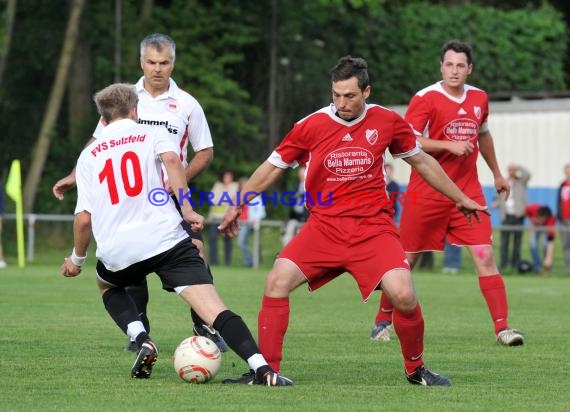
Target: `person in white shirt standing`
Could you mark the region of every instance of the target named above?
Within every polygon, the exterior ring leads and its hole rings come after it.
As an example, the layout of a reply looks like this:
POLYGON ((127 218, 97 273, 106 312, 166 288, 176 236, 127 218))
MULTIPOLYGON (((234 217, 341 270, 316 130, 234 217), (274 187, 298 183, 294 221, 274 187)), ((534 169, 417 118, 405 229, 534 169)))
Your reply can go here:
POLYGON ((193 210, 186 196, 189 191, 177 148, 170 140, 164 127, 151 129, 137 123, 137 92, 131 84, 114 84, 98 92, 94 98, 105 127, 99 138, 84 149, 78 160, 76 171, 78 198, 75 212, 73 252, 64 261, 60 272, 67 277, 74 277, 80 274, 87 257, 87 250, 92 233, 97 244, 97 282, 106 309, 117 325, 137 343, 138 353, 130 374, 135 378, 149 378, 158 355, 157 347, 144 327, 135 304, 127 295, 125 287, 139 283, 150 273, 156 273, 160 278, 164 289, 177 292, 211 326, 216 328, 232 348, 256 373, 256 383, 268 386, 287 386, 293 383, 269 367, 243 320, 225 306, 214 287, 212 279, 197 248, 180 224, 182 218, 196 231, 203 230, 204 218, 193 210), (179 196, 180 214, 163 187, 161 164, 165 168, 172 191, 179 196), (167 202, 159 206, 157 201, 160 196, 167 202))
MULTIPOLYGON (((138 123, 150 129, 159 128, 167 130, 169 138, 176 146, 185 171, 186 181, 190 182, 209 166, 213 158, 213 143, 209 127, 202 107, 194 97, 179 88, 171 76, 174 67, 176 54, 176 45, 171 37, 163 34, 156 33, 147 36, 140 42, 140 62, 143 75, 135 85, 139 100, 137 108, 138 112, 138 123), (188 161, 188 142, 192 147, 195 156, 188 161)), ((147 316, 148 288, 145 278, 141 284, 130 287, 128 293, 137 305, 146 327, 150 331, 150 323, 147 316)), ((191 310, 195 333, 212 339, 222 351, 226 351, 226 345, 214 329, 210 328, 191 310)), ((75 170, 57 182, 52 189, 54 196, 61 200, 65 191, 75 187, 75 170)), ((191 227, 183 221, 183 226, 200 252, 203 258, 205 254, 201 232, 192 231, 191 227)), ((88 145, 101 136, 104 126, 100 121, 88 145)), ((131 340, 125 350, 136 351, 136 344, 131 340)))

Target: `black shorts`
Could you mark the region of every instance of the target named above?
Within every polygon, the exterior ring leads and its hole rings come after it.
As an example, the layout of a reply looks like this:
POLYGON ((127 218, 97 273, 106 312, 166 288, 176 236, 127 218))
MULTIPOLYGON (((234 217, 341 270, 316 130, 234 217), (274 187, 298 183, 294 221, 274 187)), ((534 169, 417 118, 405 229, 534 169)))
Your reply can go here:
MULTIPOLYGON (((202 233, 201 231, 194 231, 191 229, 191 225, 187 222, 183 220, 181 224, 182 227, 188 234, 192 239, 195 239, 203 242, 203 238, 202 233)), ((173 200, 177 209, 181 216, 182 216, 181 208, 177 199, 174 195, 170 195, 173 200)))
POLYGON ((161 280, 163 289, 169 291, 173 291, 175 287, 202 284, 213 284, 212 278, 209 274, 203 260, 200 256, 197 248, 192 242, 190 238, 187 238, 169 250, 160 254, 132 265, 122 270, 115 272, 109 271, 100 260, 96 266, 97 276, 104 282, 114 286, 122 288, 128 286, 140 284, 148 274, 155 272, 161 280))
POLYGON ((181 223, 182 228, 187 232, 191 239, 195 239, 203 242, 203 236, 201 231, 194 231, 191 229, 191 225, 187 222, 183 220, 181 223))

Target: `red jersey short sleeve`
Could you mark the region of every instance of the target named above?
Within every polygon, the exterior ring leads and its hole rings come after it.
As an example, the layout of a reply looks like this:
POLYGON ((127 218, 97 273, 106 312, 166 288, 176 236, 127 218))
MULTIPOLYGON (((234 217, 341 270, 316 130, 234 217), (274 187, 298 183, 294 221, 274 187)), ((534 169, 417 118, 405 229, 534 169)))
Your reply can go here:
MULTIPOLYGON (((478 140, 479 134, 487 130, 488 106, 488 97, 484 91, 466 84, 464 95, 460 98, 456 98, 446 93, 439 82, 418 92, 411 100, 405 118, 417 134, 429 139, 453 141, 469 141, 475 145, 474 151, 468 156, 457 156, 447 151, 435 152, 430 153, 440 164, 446 173, 468 196, 472 197, 480 194, 482 190, 479 182, 476 163, 479 152, 478 147, 478 140)), ((446 198, 424 181, 416 171, 412 170, 408 188, 422 193, 422 197, 441 200, 446 198)))
POLYGON ((393 213, 386 189, 384 177, 384 155, 387 148, 396 157, 407 157, 420 152, 415 135, 409 126, 396 112, 376 105, 366 105, 363 115, 351 121, 345 121, 334 114, 334 106, 330 105, 312 114, 298 122, 275 150, 268 160, 273 165, 284 168, 294 166, 298 163, 307 163, 306 182, 306 206, 313 213, 331 216, 373 216, 380 212, 393 213))

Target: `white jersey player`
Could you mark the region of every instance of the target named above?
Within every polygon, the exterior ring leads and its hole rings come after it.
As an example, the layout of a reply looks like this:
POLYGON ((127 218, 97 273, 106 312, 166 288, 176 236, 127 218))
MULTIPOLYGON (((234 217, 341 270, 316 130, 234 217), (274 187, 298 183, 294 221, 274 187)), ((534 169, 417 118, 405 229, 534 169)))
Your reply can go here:
MULTIPOLYGON (((171 77, 175 61, 175 43, 169 36, 162 34, 151 34, 143 39, 140 45, 140 62, 143 75, 136 84, 136 90, 139 100, 137 108, 139 123, 149 129, 164 129, 176 149, 185 170, 186 181, 189 182, 206 169, 213 159, 213 141, 203 109, 195 98, 179 88, 171 77), (195 153, 190 160, 187 154, 189 143, 195 153)), ((148 289, 145 280, 140 284, 129 289, 129 294, 138 306, 146 327, 151 330, 147 315, 148 289)), ((195 333, 206 336, 215 341, 223 352, 226 346, 213 329, 207 327, 201 319, 192 311, 195 333)), ((64 192, 75 186, 75 169, 71 174, 57 182, 52 189, 54 195, 61 200, 64 192)), ((202 257, 205 257, 201 232, 194 232, 183 220, 182 225, 191 237, 193 242, 198 248, 202 257)), ((100 121, 89 144, 99 137, 104 129, 104 125, 100 121)), ((135 351, 137 346, 131 341, 124 350, 135 351)))
POLYGON ((67 277, 74 277, 80 274, 87 257, 87 251, 92 232, 97 243, 97 282, 106 310, 118 326, 136 342, 137 354, 130 373, 133 378, 149 378, 158 355, 158 351, 142 321, 136 305, 127 295, 126 287, 138 284, 150 273, 157 273, 165 290, 176 291, 187 304, 194 307, 206 324, 219 330, 234 351, 257 374, 255 383, 270 386, 290 386, 292 381, 274 372, 262 355, 249 330, 241 318, 226 307, 214 287, 213 282, 196 247, 180 225, 180 213, 195 231, 203 230, 204 218, 193 210, 189 201, 181 202, 179 214, 170 198, 167 204, 159 206, 150 203, 149 194, 156 189, 162 190, 162 162, 176 194, 189 191, 176 146, 170 141, 164 128, 151 129, 133 122, 137 117, 137 94, 130 84, 114 84, 95 94, 95 102, 106 126, 99 139, 85 148, 79 158, 76 170, 78 193, 74 230, 74 247, 71 255, 64 260, 60 273, 67 277))

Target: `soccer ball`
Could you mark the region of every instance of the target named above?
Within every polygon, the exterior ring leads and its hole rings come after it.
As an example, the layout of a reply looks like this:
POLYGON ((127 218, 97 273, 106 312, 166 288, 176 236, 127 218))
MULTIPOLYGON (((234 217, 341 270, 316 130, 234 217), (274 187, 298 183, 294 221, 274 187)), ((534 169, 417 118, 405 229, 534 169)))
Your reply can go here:
POLYGON ((175 350, 173 358, 174 369, 180 378, 190 383, 205 383, 212 379, 220 369, 222 360, 220 351, 216 344, 211 340, 202 336, 193 336, 183 340, 175 350))

